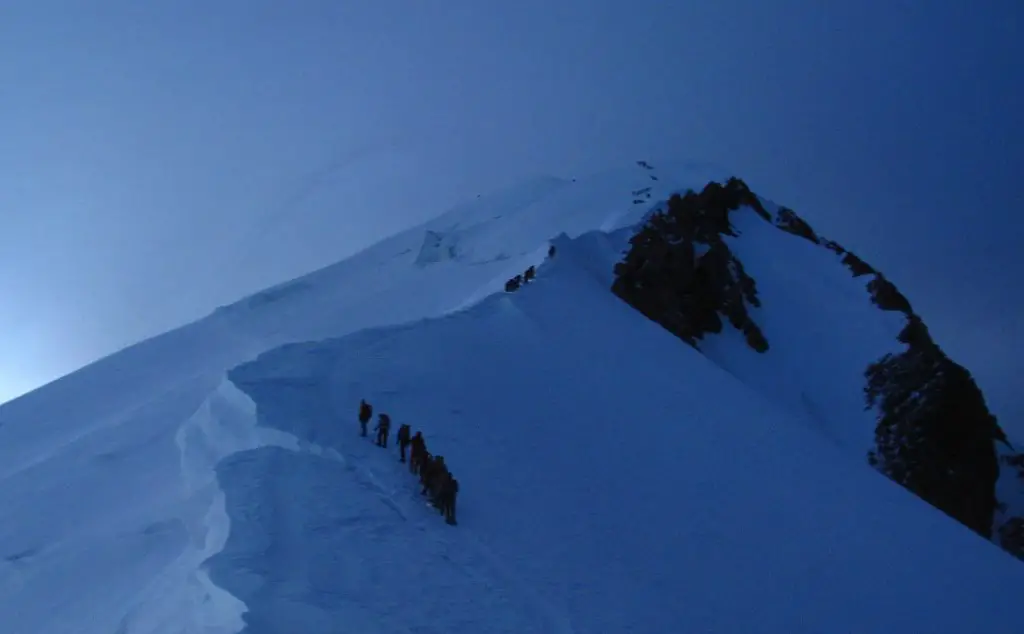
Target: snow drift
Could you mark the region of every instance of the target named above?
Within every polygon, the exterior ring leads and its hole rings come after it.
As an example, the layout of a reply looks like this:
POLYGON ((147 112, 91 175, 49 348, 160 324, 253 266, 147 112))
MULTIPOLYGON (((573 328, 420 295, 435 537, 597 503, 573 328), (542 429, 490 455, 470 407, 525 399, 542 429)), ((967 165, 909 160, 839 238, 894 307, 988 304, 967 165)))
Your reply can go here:
POLYGON ((683 165, 664 171, 643 165, 574 180, 542 178, 475 200, 339 263, 217 310, 207 318, 118 353, 0 408, 0 584, 0 618, 10 632, 285 632, 930 631, 1015 631, 1016 592, 1024 566, 864 464, 873 426, 857 403, 856 366, 893 345, 892 319, 884 315, 856 328, 863 346, 834 340, 809 316, 800 330, 820 328, 808 341, 791 335, 795 315, 823 309, 786 291, 801 284, 830 305, 823 317, 846 324, 862 318, 850 281, 817 266, 784 266, 783 259, 805 257, 791 235, 755 246, 745 229, 733 246, 757 278, 764 310, 753 315, 774 347, 764 357, 751 354, 727 330, 691 349, 608 291, 633 227, 677 191, 727 174, 683 165), (460 478, 459 527, 449 527, 426 505, 395 455, 359 438, 354 414, 360 397, 422 432, 460 478), (539 278, 512 295, 501 292, 507 279, 536 264, 539 278), (811 359, 810 346, 835 361, 811 359), (558 255, 545 259, 552 240, 558 255))

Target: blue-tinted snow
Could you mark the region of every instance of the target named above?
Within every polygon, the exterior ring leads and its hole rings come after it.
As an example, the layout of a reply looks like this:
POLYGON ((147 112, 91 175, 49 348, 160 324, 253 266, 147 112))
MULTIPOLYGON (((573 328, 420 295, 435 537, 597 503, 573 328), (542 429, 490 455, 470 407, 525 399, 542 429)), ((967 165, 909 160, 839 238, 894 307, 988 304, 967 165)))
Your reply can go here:
POLYGON ((748 207, 731 213, 731 223, 739 236, 724 238, 727 245, 742 263, 745 271, 755 280, 761 308, 750 308, 751 317, 761 328, 771 347, 767 355, 754 352, 746 343, 742 335, 727 325, 722 334, 707 337, 699 347, 714 361, 777 402, 787 405, 795 417, 802 419, 851 453, 858 460, 863 460, 873 445, 877 411, 866 409, 863 389, 866 367, 888 353, 899 353, 906 349, 896 338, 907 322, 903 313, 882 311, 872 303, 867 287, 870 276, 855 277, 832 250, 773 227, 748 207))
POLYGON ((581 247, 565 242, 536 284, 443 319, 275 350, 229 375, 256 402, 263 423, 338 452, 340 459, 308 458, 309 465, 276 449, 239 456, 220 467, 229 508, 246 526, 213 561, 213 579, 251 606, 252 632, 272 632, 292 619, 308 632, 346 631, 345 614, 359 615, 351 632, 377 622, 380 632, 449 632, 892 631, 965 632, 984 626, 1014 632, 1015 587, 1024 577, 1020 564, 859 463, 855 464, 825 439, 795 424, 781 411, 608 294, 606 283, 576 264, 601 236, 584 236, 581 247), (362 395, 400 421, 424 430, 430 450, 443 455, 462 485, 459 528, 448 527, 423 502, 394 450, 381 450, 359 436, 353 414, 362 395), (287 566, 265 567, 266 543, 285 550, 275 556, 302 559, 287 566), (271 524, 272 510, 284 506, 296 522, 271 524), (477 587, 501 590, 467 606, 477 587))
MULTIPOLYGON (((0 622, 9 633, 149 633, 313 632, 908 631, 1016 631, 1012 607, 1024 575, 1020 564, 877 474, 794 415, 793 400, 773 398, 763 377, 741 375, 756 391, 630 310, 609 293, 610 272, 628 233, 607 234, 638 220, 677 186, 699 186, 722 173, 690 172, 678 179, 634 168, 574 181, 544 178, 482 198, 373 246, 353 258, 220 309, 206 319, 123 351, 0 408, 0 622), (361 395, 427 434, 431 450, 444 454, 462 485, 459 528, 448 527, 422 500, 394 454, 357 437, 353 413, 361 395), (555 260, 541 267, 537 283, 511 296, 499 293, 507 278, 544 259, 550 241, 563 233, 555 260), (650 202, 634 205, 632 190, 653 186, 650 202)), ((778 348, 789 343, 771 306, 782 304, 762 268, 766 334, 778 348)), ((823 281, 814 290, 843 297, 860 290, 823 281)), ((843 386, 810 383, 805 388, 845 394, 843 386)))

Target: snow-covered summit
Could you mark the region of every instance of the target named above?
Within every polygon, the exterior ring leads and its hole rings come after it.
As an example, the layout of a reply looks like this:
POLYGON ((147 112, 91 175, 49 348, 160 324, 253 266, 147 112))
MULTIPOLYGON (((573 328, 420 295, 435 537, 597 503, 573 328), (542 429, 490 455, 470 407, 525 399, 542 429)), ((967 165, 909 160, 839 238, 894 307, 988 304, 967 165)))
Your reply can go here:
POLYGON ((220 308, 207 318, 126 349, 0 408, 0 620, 9 632, 497 632, 844 631, 1013 632, 1024 566, 867 466, 864 458, 874 426, 858 397, 865 364, 896 346, 897 318, 875 310, 842 267, 819 267, 820 245, 734 219, 739 235, 725 239, 757 284, 761 307, 749 310, 772 348, 759 356, 728 328, 691 348, 609 291, 635 226, 677 193, 729 175, 692 166, 636 165, 590 177, 537 179, 469 202, 334 265, 220 308), (394 453, 359 438, 355 415, 360 397, 423 433, 461 481, 458 528, 447 526, 423 503, 414 480, 394 453), (535 265, 538 279, 513 293, 502 292, 508 279, 535 265), (821 318, 856 329, 857 341, 837 341, 821 318))
POLYGON ((996 500, 997 491, 1023 489, 1017 468, 1001 454, 1013 449, 968 371, 947 356, 903 294, 883 274, 835 242, 818 236, 808 223, 791 210, 758 197, 737 178, 669 199, 667 208, 651 217, 630 241, 631 249, 617 268, 613 292, 683 340, 702 349, 711 358, 792 411, 840 445, 859 452, 887 475, 982 535, 1024 557, 1024 543, 1014 534, 1022 521, 1024 508, 1011 502, 1013 495, 996 500))

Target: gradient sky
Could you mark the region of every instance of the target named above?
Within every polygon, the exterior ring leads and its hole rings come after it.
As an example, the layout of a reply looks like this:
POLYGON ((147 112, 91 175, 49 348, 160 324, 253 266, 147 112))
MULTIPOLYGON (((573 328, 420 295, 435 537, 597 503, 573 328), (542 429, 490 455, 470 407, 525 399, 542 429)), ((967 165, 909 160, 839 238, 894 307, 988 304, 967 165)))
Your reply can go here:
POLYGON ((1024 407, 1014 388, 1023 373, 1019 250, 1024 199, 1017 180, 1024 176, 1024 4, 1016 0, 973 3, 942 0, 699 0, 443 0, 217 1, 25 0, 0 5, 0 399, 14 396, 126 345, 193 319, 241 295, 342 258, 378 239, 432 216, 458 200, 541 172, 569 176, 640 158, 681 157, 726 164, 762 195, 795 209, 822 233, 849 247, 887 274, 908 296, 948 353, 973 371, 1005 426, 1020 429, 1024 407))

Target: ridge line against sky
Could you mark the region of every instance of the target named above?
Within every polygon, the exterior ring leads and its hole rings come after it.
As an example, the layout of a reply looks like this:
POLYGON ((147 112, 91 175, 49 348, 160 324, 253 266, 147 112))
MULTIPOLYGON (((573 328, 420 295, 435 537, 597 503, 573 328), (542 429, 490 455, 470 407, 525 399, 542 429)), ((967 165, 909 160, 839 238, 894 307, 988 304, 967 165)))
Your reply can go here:
POLYGON ((800 0, 681 3, 570 0, 556 4, 527 0, 506 6, 451 0, 444 13, 408 2, 342 3, 314 0, 297 9, 268 1, 183 2, 159 7, 114 0, 101 6, 61 2, 10 2, 0 14, 0 82, 15 88, 0 95, 0 291, 0 401, 30 389, 124 346, 197 318, 245 294, 329 264, 463 200, 534 173, 574 176, 641 158, 688 156, 727 166, 761 195, 789 208, 884 272, 906 294, 945 350, 974 374, 999 418, 1007 425, 1024 414, 1012 379, 1023 371, 1019 301, 1012 290, 1021 263, 1016 243, 1024 197, 1015 184, 1024 162, 1024 42, 1015 31, 1024 21, 1021 3, 810 3, 800 0), (345 169, 330 174, 329 164, 368 151, 345 169), (292 203, 287 222, 262 222, 292 203))

